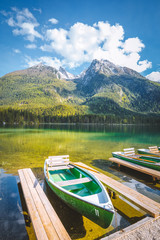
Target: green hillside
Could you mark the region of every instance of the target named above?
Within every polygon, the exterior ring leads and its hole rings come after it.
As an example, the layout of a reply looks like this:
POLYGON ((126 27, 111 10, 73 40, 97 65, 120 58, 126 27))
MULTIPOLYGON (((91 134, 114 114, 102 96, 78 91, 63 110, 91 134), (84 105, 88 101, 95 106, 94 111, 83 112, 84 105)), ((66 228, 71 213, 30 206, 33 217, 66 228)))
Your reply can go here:
MULTIPOLYGON (((77 83, 77 87, 82 96, 87 96, 88 101, 85 103, 92 102, 96 102, 96 98, 98 100, 97 104, 101 107, 100 98, 103 106, 104 103, 103 99, 107 99, 111 103, 109 108, 114 105, 113 102, 121 108, 132 111, 136 112, 145 113, 160 113, 160 84, 152 82, 144 78, 138 78, 130 76, 120 75, 122 76, 111 76, 107 77, 106 75, 97 73, 93 78, 84 85, 80 82, 77 83)), ((106 104, 106 113, 108 108, 107 103, 106 104)), ((98 113, 100 109, 96 108, 98 113)), ((113 106, 113 112, 115 111, 113 106)))
POLYGON ((88 116, 92 115, 120 117, 124 118, 142 115, 142 118, 149 114, 153 118, 157 118, 160 114, 160 84, 152 82, 143 77, 139 74, 132 70, 118 67, 107 61, 101 62, 95 59, 83 76, 73 79, 63 79, 61 73, 56 69, 46 66, 38 65, 34 67, 20 71, 17 71, 6 75, 0 78, 0 102, 1 122, 6 121, 7 116, 16 115, 12 119, 13 123, 15 118, 27 121, 27 119, 42 121, 54 121, 53 117, 59 117, 78 116, 78 119, 83 119, 79 116, 88 116))
POLYGON ((78 104, 83 101, 74 94, 76 87, 75 82, 59 79, 54 78, 56 77, 47 76, 43 77, 39 76, 17 75, 6 75, 0 79, 0 105, 3 106, 7 105, 9 106, 23 108, 46 107, 47 107, 59 104, 78 104))

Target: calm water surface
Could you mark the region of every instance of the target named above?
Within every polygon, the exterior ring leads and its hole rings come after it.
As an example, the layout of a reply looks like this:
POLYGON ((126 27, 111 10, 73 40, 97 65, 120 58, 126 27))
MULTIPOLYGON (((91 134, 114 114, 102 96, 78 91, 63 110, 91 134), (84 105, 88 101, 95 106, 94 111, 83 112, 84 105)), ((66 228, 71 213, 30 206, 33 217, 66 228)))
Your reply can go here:
POLYGON ((63 125, 57 126, 50 125, 48 126, 42 126, 38 128, 9 128, 5 127, 0 129, 0 239, 34 239, 33 229, 30 220, 28 216, 19 181, 17 170, 22 168, 31 167, 44 190, 47 194, 62 221, 70 235, 72 239, 99 239, 113 232, 123 228, 144 217, 145 213, 121 200, 121 198, 111 199, 116 209, 116 213, 112 225, 107 229, 103 229, 98 226, 69 208, 54 195, 46 185, 44 180, 43 169, 44 160, 49 156, 54 155, 70 155, 70 161, 80 161, 101 170, 106 174, 141 193, 160 203, 160 183, 153 183, 151 177, 124 168, 118 169, 117 166, 107 161, 113 151, 123 150, 123 148, 134 147, 137 149, 154 145, 160 146, 160 140, 159 127, 139 126, 112 126, 108 127, 100 126, 85 126, 63 125))

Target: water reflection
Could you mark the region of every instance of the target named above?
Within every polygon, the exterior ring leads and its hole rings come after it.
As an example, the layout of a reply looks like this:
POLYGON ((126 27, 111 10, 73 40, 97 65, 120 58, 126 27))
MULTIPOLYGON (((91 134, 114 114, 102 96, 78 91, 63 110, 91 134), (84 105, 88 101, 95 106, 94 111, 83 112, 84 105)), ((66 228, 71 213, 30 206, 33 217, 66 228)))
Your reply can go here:
POLYGON ((99 239, 103 236, 106 236, 112 232, 125 227, 142 218, 145 213, 137 211, 131 206, 120 198, 116 199, 112 198, 113 203, 117 211, 112 225, 109 229, 105 230, 101 228, 84 217, 76 213, 59 200, 46 186, 44 181, 43 168, 44 161, 48 156, 55 155, 70 155, 70 161, 79 161, 102 170, 106 175, 110 176, 156 201, 160 202, 160 183, 153 183, 152 178, 150 177, 122 167, 121 169, 107 160, 113 151, 117 151, 129 147, 134 147, 137 149, 141 147, 147 147, 150 145, 159 145, 160 140, 159 131, 159 127, 137 126, 106 126, 102 125, 98 126, 94 125, 41 125, 36 128, 9 128, 5 127, 0 129, 0 167, 2 168, 0 174, 0 239, 28 239, 28 235, 31 240, 33 235, 32 227, 25 206, 22 211, 23 199, 20 202, 21 190, 18 191, 17 181, 19 181, 17 174, 17 170, 21 168, 34 168, 35 173, 55 208, 63 223, 73 239, 99 239))
POLYGON ((47 196, 57 213, 66 229, 70 235, 72 239, 99 239, 112 233, 118 230, 128 226, 130 225, 130 222, 125 215, 125 213, 123 217, 122 216, 119 211, 117 211, 113 220, 112 226, 106 229, 104 229, 78 213, 66 205, 62 200, 58 198, 48 186, 45 180, 44 179, 43 168, 34 168, 33 171, 41 186, 45 192, 47 196))
POLYGON ((146 196, 160 203, 160 185, 159 183, 155 184, 155 183, 152 179, 152 177, 147 175, 133 170, 125 167, 121 166, 121 168, 119 169, 116 164, 112 164, 111 162, 101 159, 97 159, 92 161, 93 166, 99 168, 108 173, 110 173, 119 178, 119 181, 125 185, 146 196))
POLYGON ((28 239, 28 236, 25 229, 25 224, 20 201, 19 194, 17 186, 17 177, 9 174, 5 174, 5 173, 2 168, 1 170, 0 168, 0 239, 28 239))

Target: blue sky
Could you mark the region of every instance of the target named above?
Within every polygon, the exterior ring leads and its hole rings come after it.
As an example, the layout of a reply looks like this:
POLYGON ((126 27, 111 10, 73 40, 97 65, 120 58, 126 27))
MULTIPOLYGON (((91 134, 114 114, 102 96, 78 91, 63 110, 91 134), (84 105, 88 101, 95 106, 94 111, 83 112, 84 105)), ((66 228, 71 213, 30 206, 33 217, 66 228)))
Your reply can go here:
POLYGON ((160 64, 159 60, 160 52, 160 1, 158 0, 101 0, 97 1, 93 0, 35 0, 37 1, 29 0, 25 1, 17 0, 2 0, 0 3, 0 47, 1 51, 0 64, 0 76, 12 71, 23 69, 42 62, 45 64, 53 66, 57 68, 62 65, 71 73, 78 74, 88 66, 93 59, 107 59, 120 66, 127 66, 156 81, 160 79, 160 64))

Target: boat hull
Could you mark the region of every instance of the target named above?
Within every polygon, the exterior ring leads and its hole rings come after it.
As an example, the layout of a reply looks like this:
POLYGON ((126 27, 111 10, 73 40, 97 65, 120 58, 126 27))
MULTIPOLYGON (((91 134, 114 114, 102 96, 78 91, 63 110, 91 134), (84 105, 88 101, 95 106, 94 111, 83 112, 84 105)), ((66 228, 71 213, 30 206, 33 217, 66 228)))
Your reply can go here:
POLYGON ((112 221, 114 216, 114 212, 113 211, 109 211, 107 210, 90 203, 82 200, 83 199, 76 198, 76 196, 72 196, 61 190, 54 185, 49 182, 46 177, 46 181, 53 192, 70 207, 99 225, 103 228, 105 228, 109 227, 112 221))
MULTIPOLYGON (((132 158, 131 156, 129 157, 121 155, 117 154, 119 153, 114 153, 114 152, 112 153, 113 157, 121 159, 126 161, 131 162, 135 164, 143 166, 149 168, 154 169, 160 171, 160 165, 156 165, 157 162, 155 160, 155 164, 154 162, 153 164, 146 161, 145 163, 145 159, 147 160, 145 157, 143 161, 143 159, 141 160, 137 160, 132 158)), ((153 160, 153 158, 149 158, 148 156, 148 160, 151 159, 149 160, 153 160)))
POLYGON ((145 155, 144 158, 147 158, 145 157, 152 159, 158 159, 156 160, 160 161, 160 155, 156 154, 157 153, 152 153, 147 149, 139 149, 136 151, 140 154, 144 154, 145 155))
POLYGON ((46 181, 52 191, 70 207, 91 220, 103 228, 109 227, 112 222, 114 215, 114 209, 111 201, 105 188, 101 183, 95 176, 84 169, 76 166, 73 164, 63 165, 59 165, 57 170, 57 165, 50 168, 52 169, 48 171, 48 159, 45 160, 44 167, 44 173, 46 181))

